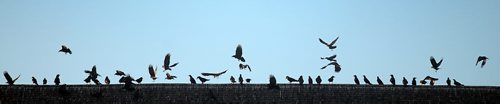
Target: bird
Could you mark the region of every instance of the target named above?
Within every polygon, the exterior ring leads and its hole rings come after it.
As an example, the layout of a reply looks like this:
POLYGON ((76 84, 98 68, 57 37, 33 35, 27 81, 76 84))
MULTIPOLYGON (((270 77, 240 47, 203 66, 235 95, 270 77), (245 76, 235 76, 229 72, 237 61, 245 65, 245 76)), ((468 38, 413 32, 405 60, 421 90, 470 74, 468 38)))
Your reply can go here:
POLYGON ((164 78, 168 80, 172 80, 176 78, 178 77, 176 76, 174 76, 168 73, 166 73, 166 78, 164 78))
POLYGON ((402 82, 404 86, 407 86, 408 84, 408 82, 406 78, 404 77, 403 76, 403 81, 402 82))
POLYGON ((248 83, 250 83, 251 79, 249 78, 248 78, 244 80, 248 83))
POLYGON ((232 76, 231 75, 230 80, 232 84, 236 83, 236 81, 234 77, 232 76))
POLYGON ((354 81, 356 85, 360 85, 360 82, 356 75, 354 75, 354 81))
POLYGON ((438 80, 438 78, 436 78, 429 76, 427 76, 423 79, 426 80, 432 80, 430 81, 434 80, 438 80))
POLYGON ((412 86, 416 86, 417 85, 416 78, 417 77, 413 77, 412 84, 412 86))
POLYGON ((312 85, 313 83, 313 81, 310 75, 308 78, 308 84, 312 85))
POLYGON ((244 64, 240 63, 239 66, 240 70, 244 70, 244 69, 248 68, 251 73, 251 68, 248 64, 244 64))
POLYGON ((47 83, 47 79, 45 77, 43 80, 43 85, 46 85, 47 83))
POLYGON ((329 66, 332 65, 334 66, 335 72, 337 72, 337 73, 341 71, 341 67, 339 63, 337 61, 333 61, 328 64, 322 67, 321 69, 324 69, 329 66))
POLYGON ((303 76, 300 76, 298 79, 299 84, 302 85, 304 82, 303 76))
POLYGON ((322 57, 319 59, 326 60, 324 59, 331 61, 337 61, 335 59, 337 55, 334 55, 326 57, 322 57))
POLYGON ((110 80, 107 75, 105 78, 105 84, 109 85, 110 84, 110 80))
POLYGON ((372 85, 370 81, 367 79, 365 75, 363 75, 364 79, 364 82, 368 85, 372 85))
POLYGON ((455 87, 456 86, 463 86, 463 84, 462 84, 454 79, 453 79, 455 87))
POLYGON ((240 73, 239 79, 239 83, 242 84, 243 84, 243 78, 241 74, 240 73))
POLYGON ((480 61, 482 61, 481 66, 481 68, 483 68, 489 58, 485 56, 479 56, 476 62, 476 67, 480 61))
POLYGON ((125 73, 123 71, 117 70, 116 71, 114 75, 123 76, 125 76, 125 73))
POLYGON ((419 82, 423 85, 427 84, 427 81, 423 80, 422 80, 419 82))
POLYGON ((204 76, 214 76, 212 77, 216 78, 221 75, 227 72, 227 70, 217 73, 200 73, 204 76))
POLYGON ((57 74, 55 80, 54 81, 55 85, 59 85, 60 84, 60 80, 59 76, 61 75, 57 74))
POLYGON ((157 66, 156 69, 153 69, 153 65, 150 64, 148 67, 149 75, 150 73, 150 78, 154 81, 157 79, 156 74, 157 70, 157 66))
POLYGON ((328 80, 328 82, 333 84, 334 78, 336 76, 331 76, 328 80))
POLYGON ((67 46, 63 45, 62 45, 60 50, 58 51, 60 52, 64 52, 62 53, 69 54, 67 53, 72 54, 72 52, 67 46))
POLYGON ((242 57, 243 53, 242 51, 242 47, 239 43, 236 49, 235 54, 236 55, 231 56, 239 60, 240 61, 245 62, 245 60, 243 56, 242 57))
POLYGON ((134 81, 134 77, 133 79, 130 75, 126 74, 128 75, 122 76, 123 80, 123 84, 124 83, 126 84, 121 88, 128 91, 132 91, 136 89, 132 86, 135 84, 131 81, 134 81))
POLYGON ((143 79, 143 77, 141 77, 135 80, 137 83, 141 83, 143 79))
POLYGON ((84 70, 85 73, 88 73, 91 78, 98 78, 96 77, 101 76, 97 73, 96 66, 97 65, 94 65, 91 70, 84 70))
POLYGON ((325 45, 330 49, 332 50, 336 48, 337 46, 334 45, 339 38, 338 36, 337 38, 330 43, 327 43, 320 38, 319 39, 320 42, 325 45))
POLYGON ((447 85, 447 86, 451 86, 451 79, 450 81, 449 76, 446 81, 447 85))
POLYGON ((92 78, 91 80, 97 85, 101 85, 100 81, 96 78, 92 78))
POLYGON ((189 74, 191 84, 196 84, 196 80, 190 75, 189 74))
POLYGON ((277 86, 276 77, 275 79, 274 75, 270 75, 269 78, 269 83, 268 88, 271 89, 280 89, 278 85, 277 86))
POLYGON ((390 81, 393 86, 397 84, 394 82, 396 82, 394 77, 391 73, 390 77, 391 75, 390 81))
POLYGON ((198 76, 197 79, 199 79, 201 83, 202 84, 203 84, 207 81, 209 81, 209 79, 204 78, 200 76, 198 76))
POLYGON ((8 73, 7 71, 4 71, 4 77, 6 78, 7 82, 5 83, 8 83, 10 85, 14 85, 15 82, 19 79, 20 75, 19 75, 14 79, 12 79, 12 78, 8 73))
POLYGON ((121 83, 125 83, 126 77, 124 76, 122 76, 119 80, 118 82, 121 83))
POLYGON ((37 80, 35 77, 32 77, 32 80, 33 84, 38 85, 37 80))
POLYGON ((318 85, 321 84, 322 80, 320 76, 319 76, 317 77, 316 78, 316 82, 318 85))
POLYGON ((380 78, 379 77, 378 75, 377 77, 377 81, 379 85, 379 86, 383 86, 384 84, 380 78))
POLYGON ((89 75, 85 80, 84 78, 84 82, 88 84, 89 83, 91 82, 92 77, 89 75))
POLYGON ((435 69, 436 73, 438 69, 439 71, 440 68, 439 67, 441 64, 443 60, 442 58, 439 62, 436 62, 435 58, 432 56, 430 58, 431 65, 432 63, 432 68, 435 69))
POLYGON ((170 64, 170 60, 171 54, 169 53, 167 53, 164 60, 164 65, 162 67, 165 69, 164 72, 167 70, 173 70, 170 68, 172 68, 178 65, 179 63, 178 62, 171 65, 170 64))
POLYGON ((288 83, 297 82, 299 81, 295 79, 288 76, 286 76, 286 79, 290 82, 288 83))
POLYGON ((430 86, 434 86, 435 82, 435 80, 430 80, 430 84, 429 82, 430 86))

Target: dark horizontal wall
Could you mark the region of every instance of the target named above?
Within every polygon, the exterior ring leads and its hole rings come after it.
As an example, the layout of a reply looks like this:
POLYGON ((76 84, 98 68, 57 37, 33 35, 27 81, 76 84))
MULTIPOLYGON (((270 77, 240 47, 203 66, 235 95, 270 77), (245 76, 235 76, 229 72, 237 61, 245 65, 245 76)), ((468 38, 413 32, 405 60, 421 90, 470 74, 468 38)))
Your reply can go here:
POLYGON ((0 96, 1 104, 16 103, 25 103, 29 104, 42 103, 58 104, 81 103, 178 103, 315 103, 377 103, 382 104, 393 103, 402 104, 425 103, 454 103, 475 104, 479 103, 492 104, 500 104, 500 87, 458 87, 436 86, 420 86, 414 87, 392 86, 338 85, 312 85, 280 84, 281 89, 276 89, 272 90, 267 88, 267 85, 261 84, 249 84, 245 85, 229 84, 207 84, 203 85, 177 84, 141 84, 136 86, 136 91, 127 91, 121 90, 122 85, 105 85, 101 86, 89 85, 68 85, 67 88, 70 94, 65 94, 59 93, 59 86, 43 86, 21 85, 12 86, 0 85, 0 96))

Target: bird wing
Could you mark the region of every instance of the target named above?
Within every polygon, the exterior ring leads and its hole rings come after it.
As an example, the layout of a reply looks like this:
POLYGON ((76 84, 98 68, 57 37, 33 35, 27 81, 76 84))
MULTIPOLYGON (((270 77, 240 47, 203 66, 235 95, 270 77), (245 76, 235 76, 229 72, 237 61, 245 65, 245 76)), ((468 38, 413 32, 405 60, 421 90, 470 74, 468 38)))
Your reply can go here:
POLYGON ((227 72, 227 70, 224 71, 216 74, 221 75, 227 72))
POLYGON ((251 73, 251 68, 248 64, 247 66, 248 68, 251 73))
POLYGON ((6 78, 7 82, 12 82, 12 79, 10 75, 5 71, 4 72, 4 77, 6 78))
POLYGON ((93 71, 88 70, 84 70, 85 73, 91 73, 93 71))
POLYGON ((69 49, 64 45, 62 45, 61 47, 64 51, 64 49, 69 49))
POLYGON ((242 52, 242 46, 240 45, 238 45, 235 52, 235 56, 241 57, 243 53, 242 52))
POLYGON ((338 36, 337 38, 330 43, 330 45, 334 45, 339 38, 338 36))
POLYGON ((481 63, 481 68, 483 68, 486 63, 487 60, 483 60, 482 65, 481 63))
POLYGON ((169 66, 170 67, 174 67, 178 65, 180 63, 178 62, 176 63, 175 63, 169 66))
POLYGON ((214 73, 200 73, 204 76, 216 76, 218 74, 214 73))
POLYGON ((431 61, 432 66, 437 66, 437 64, 435 59, 432 55, 430 58, 430 63, 431 61))
POLYGON ((155 77, 155 73, 156 74, 154 69, 153 68, 152 64, 151 66, 150 64, 148 68, 149 72, 149 73, 151 77, 155 77))
POLYGON ((479 56, 476 62, 476 67, 481 60, 482 60, 481 56, 479 56))
POLYGON ((324 41, 320 38, 319 37, 319 41, 323 44, 329 46, 329 44, 324 41))
POLYGON ((166 69, 168 69, 168 68, 170 65, 169 66, 170 62, 170 56, 171 56, 169 52, 165 57, 164 60, 164 66, 162 66, 166 69))
POLYGON ((443 61, 443 59, 441 59, 437 64, 437 66, 440 66, 443 61))

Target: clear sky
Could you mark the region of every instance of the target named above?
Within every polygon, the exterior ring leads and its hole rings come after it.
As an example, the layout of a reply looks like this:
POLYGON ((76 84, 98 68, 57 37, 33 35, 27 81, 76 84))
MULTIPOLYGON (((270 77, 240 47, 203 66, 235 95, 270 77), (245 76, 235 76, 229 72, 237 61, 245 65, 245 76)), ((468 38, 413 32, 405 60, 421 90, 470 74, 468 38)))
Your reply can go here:
MULTIPOLYGON (((297 79, 300 75, 315 77, 319 75, 325 80, 332 75, 336 76, 334 83, 353 84, 353 75, 366 75, 372 82, 376 82, 376 76, 380 76, 385 83, 389 83, 390 73, 395 75, 397 83, 401 84, 402 77, 409 79, 416 76, 419 80, 428 75, 440 78, 437 84, 444 84, 447 77, 456 79, 465 85, 492 86, 500 86, 500 80, 497 76, 500 72, 500 51, 498 39, 500 39, 500 1, 496 0, 431 0, 403 1, 369 0, 365 1, 353 0, 340 1, 336 0, 201 0, 197 1, 191 0, 170 1, 164 0, 139 1, 135 0, 93 0, 89 1, 55 0, 0 0, 0 70, 9 72, 13 77, 22 74, 18 83, 31 84, 31 77, 35 76, 40 81, 46 77, 52 85, 56 74, 61 74, 62 83, 73 84, 84 84, 83 80, 88 75, 82 72, 97 64, 98 72, 103 76, 98 79, 102 80, 108 75, 114 84, 120 78, 113 75, 116 69, 122 70, 136 78, 143 76, 145 83, 189 83, 189 75, 198 76, 203 72, 218 72, 228 69, 228 72, 217 79, 212 79, 208 83, 228 83, 230 75, 237 76, 241 74, 246 78, 251 78, 253 83, 268 83, 268 76, 273 73, 280 83, 288 83, 285 78, 286 74, 297 79), (172 53, 172 61, 181 63, 170 73, 180 78, 173 80, 165 80, 165 72, 158 71, 159 79, 154 82, 150 79, 147 69, 149 64, 161 66, 166 53, 172 53), (239 43, 243 46, 244 56, 252 68, 252 72, 237 69, 239 62, 231 57, 239 43), (319 69, 328 62, 319 58, 337 54, 337 59, 344 69, 339 73, 335 73, 332 67, 325 70, 319 69), (332 51, 318 42, 318 37, 330 41, 338 36, 341 38, 337 41, 338 48, 332 51), (436 72, 430 68, 429 56, 444 59, 441 70, 436 72), (490 59, 483 69, 474 65, 478 55, 487 55, 490 59), (57 52, 64 43, 73 51, 72 56, 57 52)), ((3 85, 5 80, 2 76, 1 80, 3 85)))

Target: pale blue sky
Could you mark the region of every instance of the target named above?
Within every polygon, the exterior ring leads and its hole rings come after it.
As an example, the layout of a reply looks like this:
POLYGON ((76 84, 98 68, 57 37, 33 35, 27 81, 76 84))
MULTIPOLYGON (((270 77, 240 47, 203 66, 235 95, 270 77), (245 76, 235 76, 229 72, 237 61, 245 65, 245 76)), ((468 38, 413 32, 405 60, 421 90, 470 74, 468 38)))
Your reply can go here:
MULTIPOLYGON (((440 78, 437 84, 445 84, 446 77, 454 78, 466 85, 476 85, 499 86, 500 81, 497 75, 500 71, 500 58, 498 45, 500 37, 500 1, 496 0, 471 1, 467 0, 437 0, 402 1, 370 0, 366 1, 350 0, 345 1, 329 0, 309 1, 297 0, 199 0, 165 1, 105 0, 78 1, 56 0, 45 1, 35 0, 0 0, 0 70, 7 71, 13 76, 22 74, 18 83, 31 84, 31 75, 39 79, 48 78, 51 85, 56 74, 61 74, 62 82, 69 84, 82 84, 87 75, 82 72, 97 64, 98 72, 104 77, 109 76, 114 84, 120 77, 112 75, 119 68, 136 78, 143 76, 145 83, 189 83, 188 75, 199 76, 201 72, 218 72, 229 69, 227 73, 217 79, 212 79, 207 83, 228 83, 230 75, 236 76, 240 74, 253 79, 253 83, 268 83, 268 74, 274 74, 280 83, 288 83, 285 79, 286 74, 296 78, 301 75, 315 77, 320 74, 324 80, 332 75, 336 76, 335 83, 353 84, 353 75, 367 75, 373 83, 378 75, 388 84, 389 74, 394 74, 399 85, 403 77, 416 77, 420 79, 428 75, 440 78), (161 65, 165 53, 172 53, 172 61, 181 63, 170 73, 180 78, 170 81, 165 80, 165 72, 159 71, 160 80, 152 82, 147 71, 148 64, 161 65), (242 44, 247 63, 252 66, 253 71, 239 70, 237 60, 231 57, 237 44, 242 44), (327 62, 318 58, 336 54, 343 69, 340 73, 335 73, 332 68, 320 70, 327 62), (337 50, 331 51, 318 42, 318 37, 329 41, 340 35, 337 50), (441 70, 437 72, 430 69, 429 56, 445 59, 441 70), (484 69, 475 66, 475 61, 478 55, 486 55, 491 59, 484 69), (63 43, 73 50, 72 56, 57 52, 63 43)), ((5 82, 3 76, 0 81, 5 82)))

